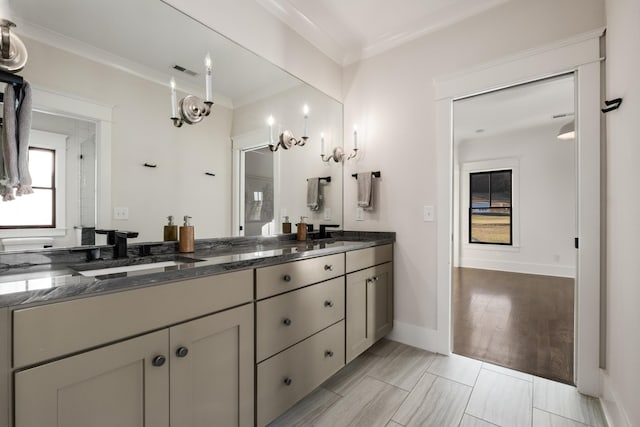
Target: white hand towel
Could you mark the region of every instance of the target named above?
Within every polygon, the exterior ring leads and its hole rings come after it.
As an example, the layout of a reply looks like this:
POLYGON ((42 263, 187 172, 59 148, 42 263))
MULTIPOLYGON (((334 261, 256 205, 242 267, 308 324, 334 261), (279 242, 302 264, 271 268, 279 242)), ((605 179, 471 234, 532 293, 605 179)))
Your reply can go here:
POLYGON ((319 178, 308 178, 307 181, 307 205, 310 210, 315 211, 319 210, 320 206, 319 199, 319 178))
POLYGON ((0 191, 4 201, 14 200, 13 188, 17 186, 19 178, 18 173, 18 148, 16 138, 16 124, 15 93, 12 85, 6 84, 4 92, 3 105, 2 149, 3 155, 4 171, 1 184, 0 191))
POLYGON ((3 168, 0 168, 0 194, 4 201, 15 200, 13 188, 17 187, 17 196, 33 193, 32 186, 32 181, 29 171, 29 138, 31 126, 32 107, 31 90, 29 83, 24 81, 22 86, 16 89, 13 85, 6 85, 4 92, 3 107, 2 152, 3 168))
POLYGON ((372 172, 366 172, 362 173, 357 173, 357 184, 358 188, 357 197, 357 203, 358 207, 362 207, 364 209, 373 209, 372 178, 372 172))
POLYGON ((32 97, 30 84, 24 80, 19 92, 17 114, 17 133, 18 161, 17 163, 19 180, 16 195, 19 196, 33 193, 32 186, 32 180, 29 170, 29 139, 31 127, 32 113, 32 97))

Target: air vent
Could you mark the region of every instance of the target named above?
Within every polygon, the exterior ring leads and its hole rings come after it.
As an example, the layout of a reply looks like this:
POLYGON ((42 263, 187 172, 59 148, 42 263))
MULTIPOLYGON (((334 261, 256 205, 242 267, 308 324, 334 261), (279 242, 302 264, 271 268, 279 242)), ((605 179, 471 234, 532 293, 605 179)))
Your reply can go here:
POLYGON ((572 116, 575 114, 571 112, 572 113, 567 113, 557 114, 552 116, 553 119, 563 118, 565 117, 572 116))
POLYGON ((197 76, 198 74, 198 73, 194 71, 181 66, 176 64, 176 65, 173 66, 173 70, 174 69, 181 72, 193 77, 197 76))

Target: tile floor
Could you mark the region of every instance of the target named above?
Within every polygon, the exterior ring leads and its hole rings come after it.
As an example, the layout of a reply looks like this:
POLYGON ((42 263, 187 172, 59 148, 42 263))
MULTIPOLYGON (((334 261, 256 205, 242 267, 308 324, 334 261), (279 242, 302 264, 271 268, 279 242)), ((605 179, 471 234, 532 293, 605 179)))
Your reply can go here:
POLYGON ((446 357, 387 340, 382 340, 328 380, 311 394, 273 422, 270 426, 331 426, 395 427, 404 426, 469 427, 606 427, 599 400, 581 395, 571 386, 456 355, 446 357))

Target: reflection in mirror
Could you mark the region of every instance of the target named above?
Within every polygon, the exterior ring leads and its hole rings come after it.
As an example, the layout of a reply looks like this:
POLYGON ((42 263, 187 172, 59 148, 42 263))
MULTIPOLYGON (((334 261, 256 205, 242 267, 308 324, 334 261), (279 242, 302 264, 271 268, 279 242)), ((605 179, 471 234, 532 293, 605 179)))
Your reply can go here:
MULTIPOLYGON (((342 223, 342 164, 324 165, 320 159, 320 132, 324 133, 329 145, 342 146, 342 108, 341 104, 160 1, 152 0, 102 2, 95 0, 10 0, 16 31, 28 49, 29 61, 20 74, 32 84, 34 109, 33 136, 37 131, 57 135, 63 140, 65 156, 57 156, 55 175, 55 225, 32 228, 17 228, 0 216, 0 244, 10 243, 9 238, 17 238, 19 243, 37 247, 105 243, 91 231, 95 227, 140 232, 134 242, 162 240, 166 216, 192 216, 197 239, 249 234, 243 222, 259 216, 259 232, 252 229, 251 234, 280 234, 282 217, 288 214, 295 223, 300 216, 310 216, 310 222, 342 223), (213 64, 213 109, 200 123, 175 127, 171 120, 170 78, 175 77, 178 101, 189 94, 205 98, 205 55, 210 54, 213 64), (252 162, 244 159, 241 170, 240 152, 246 148, 272 162, 272 197, 264 187, 254 192, 263 192, 260 213, 245 198, 254 184, 240 176, 251 175, 252 162), (269 115, 274 115, 273 136, 288 128, 298 137, 308 133, 307 145, 271 153, 264 150, 271 138, 266 120, 269 115), (307 206, 307 178, 331 176, 333 181, 321 189, 322 208, 312 212, 307 206), (301 106, 308 104, 309 114, 305 124, 301 106)), ((23 216, 38 209, 16 205, 11 208, 23 216)), ((39 197, 50 199, 52 190, 43 185, 39 197)), ((10 201, 0 205, 3 215, 10 201)), ((256 172, 253 177, 267 178, 256 172)))

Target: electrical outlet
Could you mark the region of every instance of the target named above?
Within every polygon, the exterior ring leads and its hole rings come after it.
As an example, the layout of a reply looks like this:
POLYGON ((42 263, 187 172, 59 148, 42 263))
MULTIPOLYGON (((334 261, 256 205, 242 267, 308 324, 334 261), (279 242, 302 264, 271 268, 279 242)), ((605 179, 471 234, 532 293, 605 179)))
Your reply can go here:
POLYGON ((426 205, 424 206, 423 207, 423 220, 426 222, 433 222, 435 219, 435 215, 434 206, 426 205))
POLYGON ((324 220, 330 221, 331 219, 331 208, 329 207, 325 207, 324 212, 324 220))
POLYGON ((357 207, 356 212, 355 220, 358 221, 363 221, 365 220, 364 215, 364 209, 361 207, 357 207))
POLYGON ((115 207, 114 210, 113 218, 116 220, 128 220, 128 208, 124 207, 115 207))

